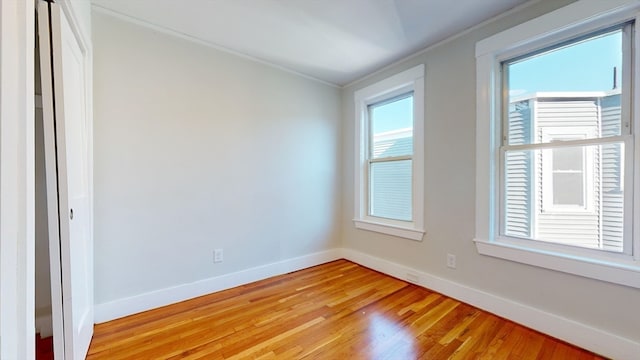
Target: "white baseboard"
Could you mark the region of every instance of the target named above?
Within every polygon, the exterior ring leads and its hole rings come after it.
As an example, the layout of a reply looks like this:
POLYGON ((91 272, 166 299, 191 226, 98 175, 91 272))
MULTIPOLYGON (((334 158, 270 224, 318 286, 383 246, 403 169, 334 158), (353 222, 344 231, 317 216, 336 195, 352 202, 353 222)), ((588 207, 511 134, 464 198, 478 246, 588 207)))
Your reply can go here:
POLYGON ((466 303, 567 342, 610 358, 617 359, 637 359, 640 352, 640 343, 604 331, 572 320, 525 305, 476 289, 395 263, 357 251, 349 249, 340 249, 343 258, 380 272, 408 281, 466 303))
POLYGON ((100 323, 230 288, 343 258, 375 270, 435 291, 541 332, 610 358, 619 359, 636 359, 640 351, 640 343, 604 331, 590 326, 507 299, 411 268, 357 251, 349 249, 333 249, 256 267, 191 283, 163 289, 105 303, 95 305, 95 322, 100 323))
POLYGON ((141 294, 105 303, 95 305, 94 322, 100 323, 175 303, 223 290, 310 267, 335 260, 341 259, 340 249, 329 250, 281 261, 194 282, 141 294))
POLYGON ((39 315, 35 317, 35 323, 36 333, 39 333, 42 339, 53 335, 52 315, 48 314, 49 315, 39 315))

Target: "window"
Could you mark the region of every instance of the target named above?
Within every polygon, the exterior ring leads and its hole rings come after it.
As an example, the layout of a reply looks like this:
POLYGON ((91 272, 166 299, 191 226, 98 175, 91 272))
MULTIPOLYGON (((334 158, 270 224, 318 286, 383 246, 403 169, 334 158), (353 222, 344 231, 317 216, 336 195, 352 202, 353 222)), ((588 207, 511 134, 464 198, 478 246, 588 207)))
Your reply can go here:
POLYGON ((356 187, 355 206, 356 212, 354 221, 357 228, 398 236, 415 240, 421 240, 424 234, 423 225, 423 140, 424 66, 418 66, 355 92, 356 118, 356 187))
POLYGON ((636 131, 640 124, 638 113, 632 109, 640 103, 638 93, 638 59, 634 54, 638 41, 636 21, 640 3, 623 0, 604 2, 587 0, 575 3, 481 41, 476 46, 478 96, 477 143, 476 243, 479 253, 640 288, 640 226, 633 214, 639 212, 640 181, 632 175, 640 167, 632 149, 640 145, 636 131))
MULTIPOLYGON (((595 215, 595 204, 594 194, 599 193, 600 189, 595 187, 595 183, 600 184, 600 174, 595 174, 595 167, 600 161, 596 157, 598 153, 589 146, 578 146, 576 147, 561 147, 542 150, 540 161, 541 165, 540 170, 542 178, 542 185, 539 192, 542 199, 542 212, 549 213, 573 213, 581 215, 587 212, 595 215)), ((575 127, 557 127, 552 130, 542 129, 543 141, 552 145, 561 144, 562 141, 575 141, 589 138, 589 128, 575 127)), ((619 153, 610 160, 620 163, 619 153)))
POLYGON ((413 91, 395 98, 368 106, 368 115, 370 128, 368 146, 368 170, 369 176, 368 199, 368 216, 405 221, 412 221, 412 168, 413 146, 413 91))
POLYGON ((551 178, 548 193, 551 205, 546 208, 552 209, 567 208, 584 209, 585 207, 587 194, 592 194, 594 189, 587 189, 588 176, 585 170, 586 149, 579 147, 572 148, 560 148, 548 150, 551 156, 547 154, 546 158, 550 164, 549 175, 551 178))

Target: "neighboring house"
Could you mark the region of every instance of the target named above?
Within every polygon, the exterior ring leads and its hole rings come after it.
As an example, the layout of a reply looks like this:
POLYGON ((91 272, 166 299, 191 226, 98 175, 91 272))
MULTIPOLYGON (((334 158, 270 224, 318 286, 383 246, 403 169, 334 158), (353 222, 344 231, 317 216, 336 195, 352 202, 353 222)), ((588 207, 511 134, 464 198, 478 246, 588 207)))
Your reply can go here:
MULTIPOLYGON (((567 244, 622 252, 623 230, 623 193, 621 178, 623 174, 621 145, 617 143, 599 146, 573 147, 511 152, 505 153, 507 170, 505 182, 506 210, 503 230, 507 235, 539 240, 552 240, 567 244)), ((537 93, 519 97, 509 104, 509 119, 508 138, 511 145, 574 140, 620 135, 621 113, 620 90, 613 90, 609 92, 575 92, 537 93)))
MULTIPOLYGON (((376 216, 409 221, 412 216, 412 206, 411 202, 412 196, 412 160, 399 160, 372 164, 371 173, 372 178, 370 182, 371 192, 371 209, 375 209, 376 216)), ((372 158, 392 158, 413 154, 413 128, 403 128, 373 135, 372 158)))

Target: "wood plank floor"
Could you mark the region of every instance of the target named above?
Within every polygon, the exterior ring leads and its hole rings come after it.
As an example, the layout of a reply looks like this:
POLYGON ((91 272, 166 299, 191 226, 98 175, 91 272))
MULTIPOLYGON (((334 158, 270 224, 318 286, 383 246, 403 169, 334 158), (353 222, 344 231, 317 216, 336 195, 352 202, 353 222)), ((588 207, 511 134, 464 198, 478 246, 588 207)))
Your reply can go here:
POLYGON ((41 337, 40 334, 36 334, 36 340, 35 338, 36 347, 35 360, 54 360, 53 345, 53 337, 51 336, 44 338, 41 337))
POLYGON ((88 359, 372 359, 601 359, 598 356, 445 296, 371 270, 345 260, 333 262, 209 295, 102 324, 96 325, 88 359))

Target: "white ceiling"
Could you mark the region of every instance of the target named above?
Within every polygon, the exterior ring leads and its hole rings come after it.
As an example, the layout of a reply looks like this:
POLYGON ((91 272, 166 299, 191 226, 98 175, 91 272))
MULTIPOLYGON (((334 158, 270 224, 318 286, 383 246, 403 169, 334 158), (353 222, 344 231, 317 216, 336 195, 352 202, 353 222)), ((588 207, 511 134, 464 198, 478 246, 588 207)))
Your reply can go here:
POLYGON ((337 85, 344 85, 419 50, 462 31, 528 0, 91 0, 97 9, 105 9, 224 48, 337 85))

